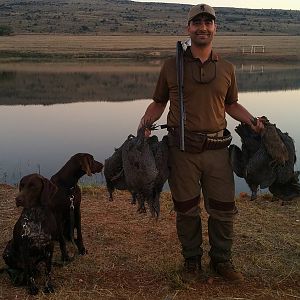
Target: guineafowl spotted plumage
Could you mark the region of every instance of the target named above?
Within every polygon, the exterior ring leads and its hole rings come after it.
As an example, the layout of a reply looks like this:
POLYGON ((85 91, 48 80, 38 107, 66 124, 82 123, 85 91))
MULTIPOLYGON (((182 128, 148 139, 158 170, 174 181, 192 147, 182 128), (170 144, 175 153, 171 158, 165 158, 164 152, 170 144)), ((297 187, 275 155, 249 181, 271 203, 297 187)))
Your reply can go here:
POLYGON ((231 161, 235 174, 240 177, 245 179, 252 192, 251 200, 256 199, 258 187, 263 188, 270 188, 271 193, 276 192, 282 196, 292 189, 294 195, 298 192, 296 187, 298 175, 294 170, 294 166, 296 159, 294 143, 292 139, 287 133, 283 133, 265 117, 262 118, 265 127, 261 135, 254 132, 251 127, 245 124, 238 125, 235 130, 241 138, 242 144, 241 150, 236 144, 229 147, 231 161), (294 187, 289 189, 289 185, 294 187), (279 193, 280 189, 283 192, 279 193))
POLYGON ((139 129, 137 136, 130 135, 124 143, 115 151, 111 157, 105 160, 104 173, 106 179, 108 192, 111 200, 114 189, 129 190, 133 196, 133 203, 137 202, 138 206, 138 213, 146 212, 146 208, 145 203, 147 203, 152 216, 159 216, 160 210, 160 194, 167 179, 169 174, 168 167, 168 148, 167 135, 160 142, 157 136, 145 137, 145 129, 148 126, 146 125, 139 129))

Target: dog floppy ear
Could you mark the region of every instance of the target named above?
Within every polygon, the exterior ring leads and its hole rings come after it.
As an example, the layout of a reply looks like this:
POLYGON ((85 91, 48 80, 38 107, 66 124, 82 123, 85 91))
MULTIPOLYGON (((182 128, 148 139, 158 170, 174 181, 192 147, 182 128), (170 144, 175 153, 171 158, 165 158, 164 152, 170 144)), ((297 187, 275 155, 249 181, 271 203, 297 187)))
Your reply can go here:
POLYGON ((88 176, 92 176, 91 167, 91 163, 90 159, 87 155, 83 155, 85 156, 82 156, 80 161, 82 169, 88 176))
POLYGON ((42 205, 45 206, 51 206, 51 200, 53 196, 54 196, 58 189, 56 185, 46 178, 42 177, 43 185, 43 191, 42 189, 40 200, 42 205))

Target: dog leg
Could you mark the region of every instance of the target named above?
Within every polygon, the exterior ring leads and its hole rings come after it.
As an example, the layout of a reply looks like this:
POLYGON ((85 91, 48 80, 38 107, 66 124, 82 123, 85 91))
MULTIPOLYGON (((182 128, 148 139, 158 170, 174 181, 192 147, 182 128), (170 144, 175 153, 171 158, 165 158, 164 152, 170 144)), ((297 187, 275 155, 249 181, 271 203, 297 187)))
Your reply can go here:
POLYGON ((137 201, 137 193, 135 192, 131 192, 132 197, 131 204, 135 205, 137 201))
POLYGON ((71 260, 67 252, 65 239, 64 238, 63 234, 63 230, 62 226, 59 226, 58 232, 58 236, 59 242, 61 253, 61 258, 63 262, 70 262, 71 260))
POLYGON ((54 245, 52 244, 49 249, 46 250, 46 260, 45 277, 45 281, 44 290, 43 288, 44 293, 54 293, 54 289, 51 278, 52 259, 53 253, 54 245))
POLYGON ((77 237, 76 241, 75 241, 80 255, 84 255, 87 254, 87 251, 84 246, 83 241, 81 229, 81 216, 80 207, 79 209, 75 209, 75 227, 77 231, 77 237))
POLYGON ((28 291, 30 295, 37 295, 39 290, 35 282, 35 280, 33 276, 30 276, 28 282, 28 291))
POLYGON ((27 259, 25 263, 25 272, 27 280, 27 285, 28 293, 31 295, 37 295, 39 290, 35 282, 34 273, 35 273, 34 266, 34 262, 27 257, 27 259))

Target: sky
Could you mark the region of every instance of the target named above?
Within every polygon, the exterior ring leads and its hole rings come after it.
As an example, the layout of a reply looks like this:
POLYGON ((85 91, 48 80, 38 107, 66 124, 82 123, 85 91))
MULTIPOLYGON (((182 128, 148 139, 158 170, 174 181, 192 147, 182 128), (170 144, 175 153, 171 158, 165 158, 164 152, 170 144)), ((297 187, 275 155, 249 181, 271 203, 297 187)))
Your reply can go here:
POLYGON ((214 7, 229 7, 244 8, 263 9, 261 8, 268 9, 285 9, 300 10, 300 0, 286 0, 282 1, 270 0, 247 0, 249 1, 233 0, 226 1, 224 0, 204 0, 202 3, 202 0, 137 0, 140 2, 157 2, 174 3, 189 4, 193 5, 197 4, 204 3, 208 4, 214 7))

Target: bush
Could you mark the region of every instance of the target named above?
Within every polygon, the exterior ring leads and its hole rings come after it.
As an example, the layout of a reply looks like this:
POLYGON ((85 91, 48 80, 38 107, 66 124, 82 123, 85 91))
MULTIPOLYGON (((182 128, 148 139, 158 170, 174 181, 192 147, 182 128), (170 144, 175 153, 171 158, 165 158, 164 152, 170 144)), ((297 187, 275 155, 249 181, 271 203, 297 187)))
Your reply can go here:
POLYGON ((90 28, 88 26, 84 25, 83 24, 80 28, 81 33, 82 31, 85 32, 90 31, 90 28))
POLYGON ((0 25, 0 36, 6 36, 10 35, 13 31, 11 27, 6 25, 0 25))

